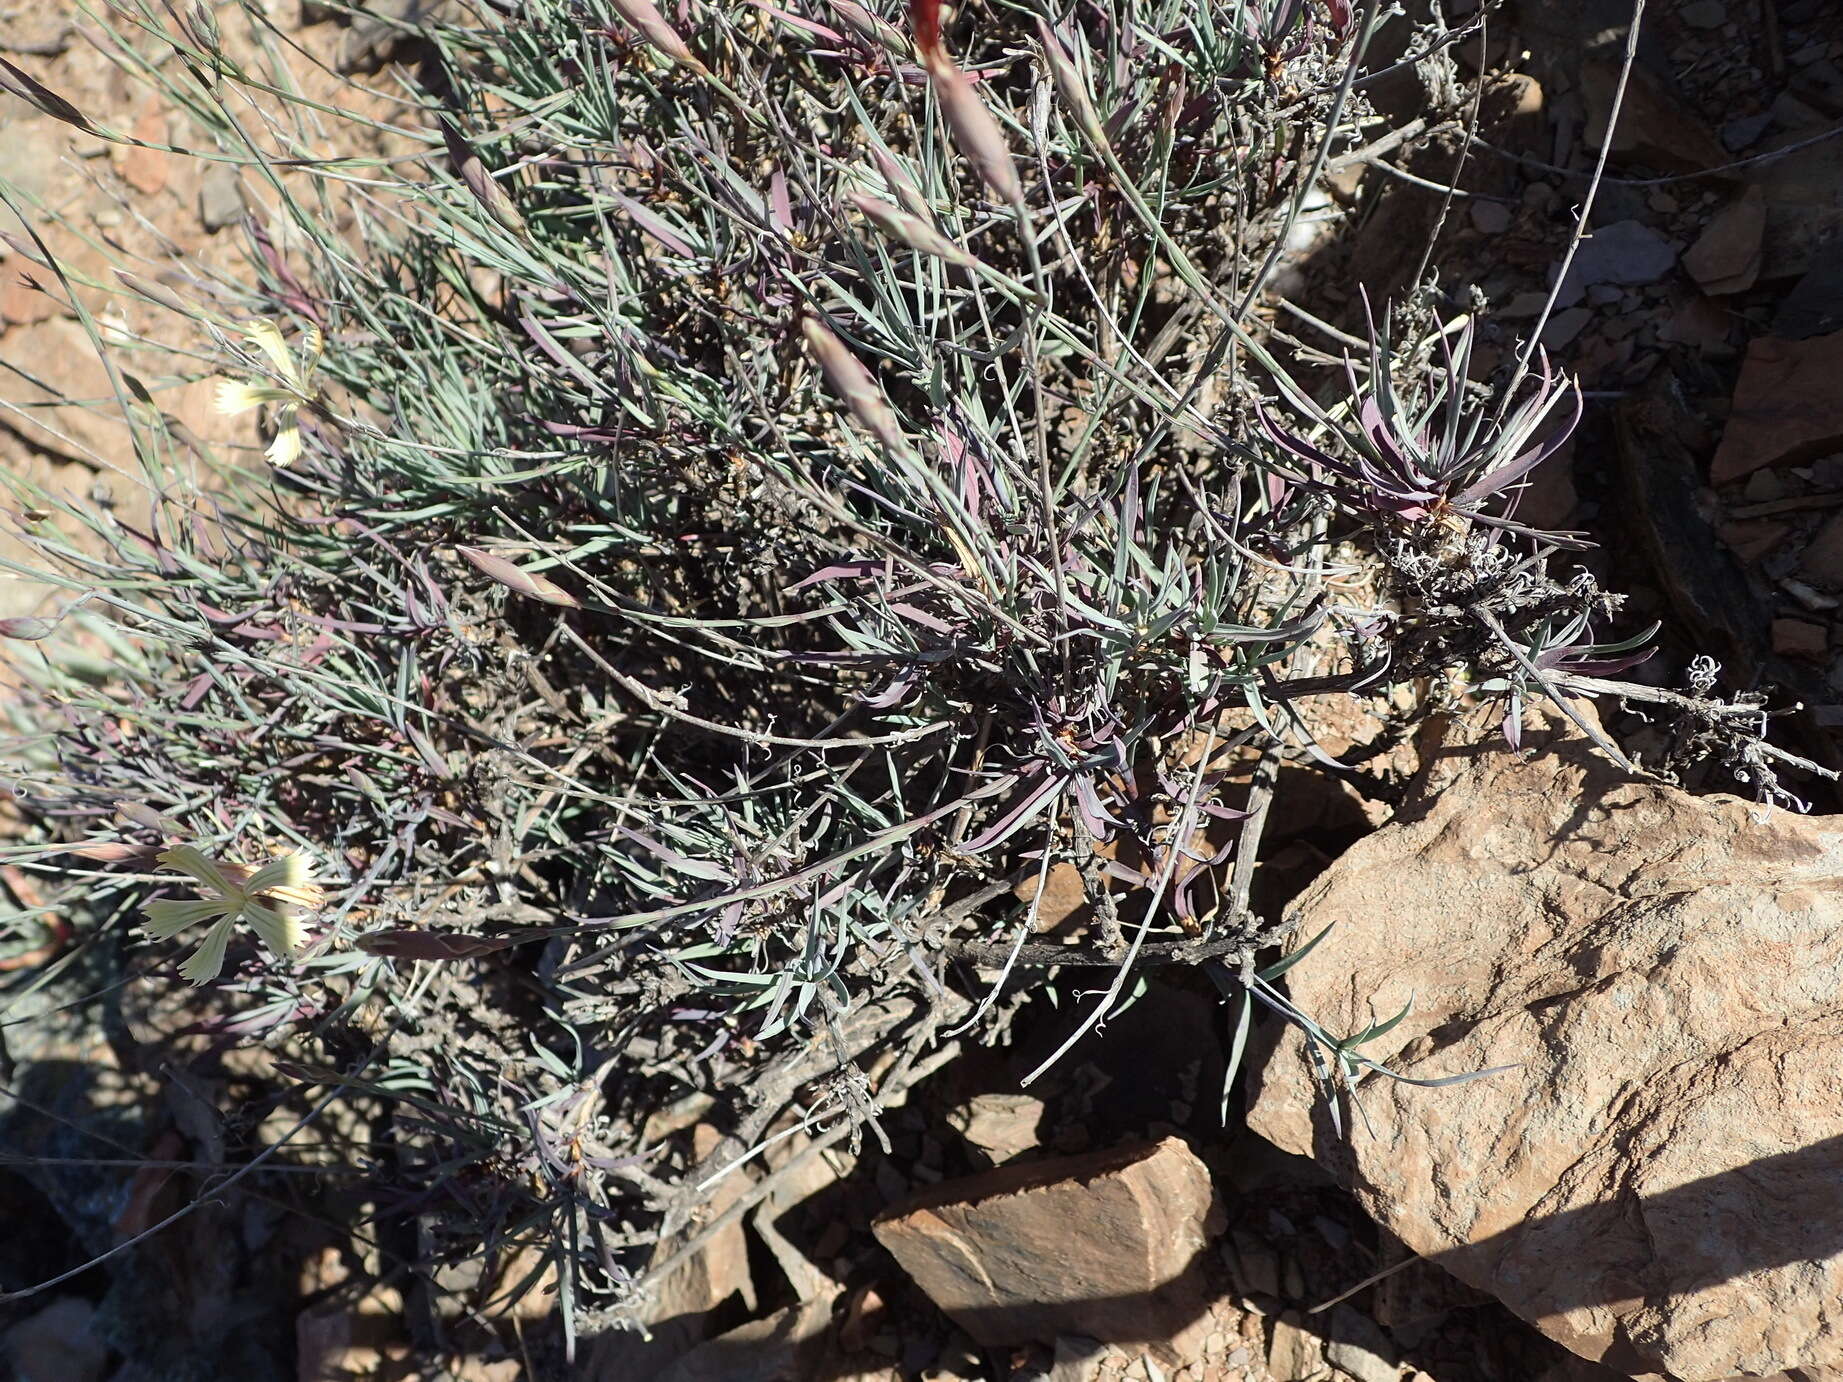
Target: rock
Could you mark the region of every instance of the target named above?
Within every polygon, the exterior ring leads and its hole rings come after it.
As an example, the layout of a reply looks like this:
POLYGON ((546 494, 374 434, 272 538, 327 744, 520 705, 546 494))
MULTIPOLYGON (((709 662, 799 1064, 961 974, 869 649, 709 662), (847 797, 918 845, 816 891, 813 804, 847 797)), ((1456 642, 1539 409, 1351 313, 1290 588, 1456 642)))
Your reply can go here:
POLYGON ((1044 1102, 1035 1096, 1019 1093, 992 1092, 978 1095, 950 1110, 946 1116, 948 1124, 957 1130, 969 1145, 981 1152, 993 1165, 1001 1165, 1039 1145, 1038 1133, 1046 1108, 1044 1102))
POLYGON ((1297 1317, 1290 1311, 1275 1320, 1267 1356, 1268 1369, 1276 1382, 1304 1382, 1321 1376, 1326 1372, 1323 1341, 1301 1327, 1297 1317))
POLYGON ((1843 372, 1843 332, 1799 340, 1759 337, 1750 344, 1733 397, 1730 415, 1711 465, 1710 480, 1717 485, 1728 483, 1766 466, 1805 462, 1843 448, 1843 392, 1836 385, 1843 372))
POLYGON ((1796 568, 1801 575, 1833 590, 1843 590, 1843 512, 1830 518, 1818 532, 1807 547, 1796 568))
POLYGON ((1511 209, 1500 201, 1473 199, 1470 205, 1469 213, 1473 226, 1487 235, 1496 235, 1508 230, 1512 222, 1511 209))
POLYGON ((1548 301, 1549 294, 1545 292, 1531 291, 1518 292, 1496 315, 1508 320, 1521 320, 1534 318, 1540 315, 1548 301))
POLYGON ((1772 626, 1772 644, 1775 652, 1785 656, 1797 657, 1816 662, 1823 662, 1828 660, 1828 632, 1825 626, 1798 619, 1774 619, 1772 626))
POLYGON ((1417 1079, 1510 1067, 1457 1090, 1413 1087, 1373 1077, 1358 1088, 1368 1129, 1336 1137, 1292 1027, 1261 1068, 1249 1125, 1288 1150, 1316 1153, 1409 1248, 1484 1291, 1579 1355, 1634 1374, 1658 1373, 1689 1382, 1843 1364, 1843 1237, 1836 1232, 1836 1186, 1843 1175, 1843 1106, 1833 1074, 1843 1029, 1843 821, 1773 811, 1763 822, 1752 803, 1628 779, 1556 723, 1525 735, 1535 759, 1453 745, 1447 761, 1464 765, 1440 791, 1409 800, 1392 823, 1347 850, 1289 913, 1303 937, 1335 917, 1340 931, 1287 974, 1291 1001, 1333 1033, 1349 1033, 1412 1002, 1408 1016, 1363 1053, 1417 1079))
MULTIPOLYGON (((838 1222, 836 1215, 815 1213, 809 1207, 837 1183, 841 1174, 823 1151, 810 1153, 813 1143, 809 1135, 798 1131, 772 1146, 764 1158, 768 1171, 775 1176, 774 1187, 749 1217, 758 1236, 767 1247, 797 1296, 802 1299, 842 1284, 834 1280, 826 1265, 831 1255, 821 1251, 819 1245, 826 1230, 838 1222), (799 1157, 798 1165, 783 1172, 783 1168, 799 1157)), ((738 1276, 735 1284, 751 1307, 755 1304, 753 1283, 738 1276)))
POLYGON ((1748 583, 1745 573, 1720 543, 1710 518, 1716 506, 1700 475, 1701 457, 1707 454, 1709 438, 1697 414, 1689 407, 1680 383, 1669 369, 1655 369, 1642 387, 1615 405, 1613 418, 1621 496, 1638 551, 1650 563, 1651 575, 1686 628, 1696 630, 1697 651, 1715 657, 1740 684, 1748 684, 1760 665, 1770 611, 1748 583))
POLYGON ((1707 294, 1718 296, 1741 292, 1753 286, 1759 274, 1762 257, 1761 248, 1766 216, 1764 192, 1755 185, 1711 218, 1704 231, 1684 257, 1684 267, 1707 294))
POLYGON ((20 1382, 100 1382, 107 1369, 109 1349, 95 1334, 95 1307, 85 1298, 62 1295, 7 1330, 0 1351, 12 1366, 12 1375, 20 1382))
POLYGON ((873 1225, 874 1234, 932 1300, 972 1337, 988 1346, 1051 1341, 1061 1334, 1079 1334, 1110 1342, 1161 1342, 1202 1314, 1204 1246, 1223 1224, 1208 1171, 1181 1140, 1169 1137, 1157 1143, 1009 1166, 940 1185, 882 1215, 873 1225))
POLYGON ((650 1376, 654 1382, 805 1382, 821 1374, 819 1365, 827 1349, 834 1297, 828 1293, 782 1309, 700 1344, 657 1374, 609 1369, 593 1363, 584 1375, 586 1382, 626 1382, 650 1376))
POLYGON ((1668 316, 1658 329, 1658 338, 1662 343, 1690 347, 1705 357, 1727 359, 1735 353, 1729 342, 1734 326, 1734 318, 1726 309, 1705 297, 1694 295, 1673 305, 1668 316))
MULTIPOLYGON (((588 1376, 614 1380, 655 1375, 712 1337, 720 1308, 738 1296, 751 1308, 756 1298, 748 1260, 748 1242, 743 1222, 734 1221, 653 1287, 643 1319, 650 1334, 615 1329, 596 1337, 588 1356, 588 1376)), ((745 1168, 718 1181, 704 1210, 704 1222, 724 1212, 749 1189, 751 1181, 745 1168)), ((700 1161, 713 1152, 721 1136, 708 1124, 698 1125, 693 1136, 694 1157, 700 1161)), ((658 1243, 653 1258, 660 1261, 678 1249, 678 1241, 669 1238, 658 1243)))
MULTIPOLYGON (((1730 155, 1712 130, 1695 116, 1689 104, 1673 90, 1669 82, 1641 62, 1632 68, 1611 148, 1614 160, 1622 164, 1636 162, 1670 171, 1697 171, 1712 169, 1729 161, 1730 155)), ((1579 66, 1582 96, 1587 110, 1585 138, 1597 150, 1605 141, 1607 124, 1621 65, 1615 49, 1611 54, 1586 57, 1579 66)))
POLYGON ((1556 312, 1545 325, 1540 335, 1542 347, 1551 352, 1560 351, 1574 340, 1593 318, 1592 308, 1576 306, 1556 312))
POLYGON ((1232 1275, 1238 1289, 1245 1294, 1258 1294, 1277 1298, 1281 1290, 1279 1258, 1270 1245, 1249 1231, 1238 1228, 1232 1231, 1233 1255, 1232 1275))
MULTIPOLYGON (((1748 169, 1749 181, 1761 186, 1767 206, 1761 277, 1767 280, 1796 277, 1821 264, 1843 233, 1843 150, 1835 139, 1793 149, 1811 136, 1809 132, 1793 129, 1765 140, 1755 154, 1784 151, 1783 155, 1748 169)), ((1827 128, 1834 122, 1820 115, 1820 125, 1827 128)))
POLYGON ((1326 1362, 1358 1382, 1399 1382, 1401 1368, 1393 1360, 1395 1351, 1387 1336, 1371 1318, 1348 1306, 1340 1305, 1331 1314, 1331 1337, 1325 1348, 1326 1362))
MULTIPOLYGON (((168 154, 162 149, 135 145, 127 148, 123 155, 120 168, 123 179, 136 191, 145 196, 156 195, 165 188, 168 178, 168 154)), ((165 114, 159 111, 150 111, 137 120, 131 132, 135 139, 149 145, 165 144, 167 140, 167 122, 165 114)))
POLYGON ((1570 308, 1582 300, 1588 287, 1597 284, 1641 285, 1656 282, 1668 273, 1677 260, 1674 248, 1651 228, 1636 220, 1621 220, 1595 230, 1581 242, 1562 285, 1557 305, 1570 308))
POLYGON ((234 168, 222 164, 212 166, 201 178, 199 193, 199 216, 201 224, 208 233, 215 233, 238 222, 244 213, 240 178, 234 168))
POLYGON ((1744 566, 1753 566, 1769 554, 1778 550, 1792 530, 1789 524, 1768 519, 1732 521, 1721 525, 1717 531, 1722 541, 1744 566))
POLYGON ((1771 325, 1771 334, 1782 339, 1802 339, 1843 330, 1843 254, 1835 252, 1843 247, 1843 235, 1823 247, 1823 252, 1780 302, 1771 325))
POLYGON ((1738 153, 1755 143, 1773 122, 1773 112, 1769 110, 1755 115, 1738 118, 1727 122, 1721 127, 1720 138, 1724 147, 1731 153, 1738 153))

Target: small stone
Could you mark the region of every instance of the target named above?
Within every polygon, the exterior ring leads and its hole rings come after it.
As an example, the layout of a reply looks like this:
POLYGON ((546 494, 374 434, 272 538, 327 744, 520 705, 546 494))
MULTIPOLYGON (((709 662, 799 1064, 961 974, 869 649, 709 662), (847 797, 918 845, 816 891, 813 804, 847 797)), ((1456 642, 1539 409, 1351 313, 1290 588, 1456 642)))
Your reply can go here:
POLYGON ((989 1345, 1017 1344, 1077 1333, 1111 1342, 1149 1343, 1163 1340, 1202 1314, 1204 1250, 1223 1217, 1207 1169, 1180 1139, 1168 1139, 1073 1157, 1020 1163, 940 1185, 883 1215, 872 1225, 875 1236, 931 1299, 975 1339, 989 1345))
POLYGON ((1735 320, 1726 309, 1706 297, 1697 295, 1675 305, 1657 333, 1658 340, 1664 344, 1688 347, 1708 358, 1727 358, 1734 353, 1729 341, 1735 320))
POLYGON ((1843 590, 1843 513, 1839 513, 1826 522, 1813 539, 1798 562, 1796 568, 1800 575, 1817 584, 1833 590, 1843 590))
POLYGON ((202 226, 207 232, 214 233, 238 222, 244 213, 240 179, 234 168, 224 165, 215 165, 202 176, 199 194, 199 215, 202 226))
POLYGON ((1749 187, 1741 197, 1715 214, 1683 259, 1684 267, 1708 295, 1717 296, 1741 292, 1753 286, 1759 274, 1762 262, 1762 244, 1766 222, 1766 205, 1763 191, 1758 185, 1749 187))
POLYGON ((1038 1129, 1042 1122, 1046 1107, 1042 1100, 1028 1094, 996 1092, 977 1096, 947 1112, 947 1123, 959 1132, 968 1144, 982 1153, 993 1165, 1001 1165, 1040 1145, 1038 1129))
POLYGON ((1770 109, 1755 115, 1737 118, 1721 126, 1720 137, 1724 146, 1731 152, 1738 152, 1751 146, 1763 135, 1774 119, 1774 113, 1770 109))
MULTIPOLYGON (((132 188, 145 196, 153 196, 163 190, 168 180, 168 156, 165 150, 137 145, 128 148, 123 157, 120 170, 123 178, 132 188)), ((167 124, 165 114, 152 110, 137 120, 132 130, 133 137, 145 144, 165 144, 167 137, 167 124)))
POLYGON ((1720 28, 1727 20, 1726 6, 1719 0, 1692 0, 1678 9, 1678 16, 1687 27, 1699 30, 1712 30, 1720 28))
POLYGON ((1509 320, 1518 320, 1531 319, 1540 315, 1549 299, 1546 292, 1527 291, 1516 294, 1498 315, 1509 320))
POLYGON ((1232 1271, 1236 1286, 1244 1295, 1257 1293, 1276 1298, 1280 1293, 1280 1273, 1278 1257, 1270 1246, 1247 1230, 1238 1228, 1232 1231, 1231 1237, 1234 1249, 1232 1271))
POLYGON ((1829 123, 1825 115, 1789 92, 1782 92, 1775 99, 1769 113, 1782 128, 1788 131, 1797 131, 1821 127, 1829 123))
POLYGON ((23 1382, 96 1382, 104 1376, 108 1363, 108 1349, 95 1330, 95 1308, 86 1298, 62 1295, 7 1330, 0 1352, 11 1363, 13 1372, 23 1382))
POLYGON ((1745 499, 1752 503, 1770 502, 1785 498, 1790 492, 1789 486, 1779 473, 1770 469, 1761 469, 1748 476, 1742 492, 1745 499))
POLYGON ((1810 477, 1813 484, 1821 490, 1832 491, 1843 490, 1843 453, 1821 458, 1812 464, 1810 477))
POLYGON ((1479 198, 1470 203, 1470 218, 1475 228, 1484 234, 1495 235, 1508 230, 1512 222, 1511 210, 1503 203, 1479 198))
POLYGON ((1284 1297, 1293 1301, 1303 1300, 1306 1294, 1306 1285, 1302 1268, 1298 1261, 1289 1255, 1283 1259, 1283 1269, 1282 1284, 1284 1297))
POLYGON ((1541 332, 1540 339, 1544 348, 1551 352, 1559 351, 1573 341, 1593 318, 1592 308, 1577 306, 1555 313, 1541 332))
POLYGON ((1823 594, 1805 583, 1788 578, 1780 582, 1780 588, 1790 595, 1807 610, 1814 613, 1826 613, 1839 607, 1839 600, 1835 597, 1823 594))
POLYGON ((1583 298, 1586 288, 1594 284, 1611 283, 1629 286, 1651 284, 1665 276, 1676 262, 1676 251, 1661 235, 1637 220, 1622 220, 1597 229, 1581 242, 1563 282, 1559 304, 1571 307, 1583 298))
POLYGON ((1773 650, 1780 655, 1814 661, 1826 661, 1828 653, 1828 633, 1824 626, 1797 619, 1775 619, 1771 625, 1773 650))
POLYGON ((1736 480, 1762 467, 1806 461, 1843 448, 1843 392, 1835 384, 1843 375, 1843 332, 1793 341, 1761 336, 1750 344, 1733 397, 1731 412, 1711 466, 1711 482, 1717 485, 1736 480))
POLYGON ((1325 1372, 1324 1347, 1321 1340, 1301 1327, 1297 1318, 1291 1311, 1275 1320, 1267 1357, 1267 1367, 1276 1382, 1305 1382, 1325 1372))
POLYGON ((1380 1327, 1369 1317, 1348 1306, 1338 1306, 1331 1315, 1331 1338, 1325 1349, 1326 1360, 1335 1368, 1360 1382, 1399 1382, 1400 1366, 1393 1360, 1395 1349, 1380 1327))
POLYGON ((1769 554, 1778 550, 1791 531, 1789 524, 1769 519, 1732 521, 1719 527, 1718 535, 1722 541, 1744 565, 1754 566, 1769 554))

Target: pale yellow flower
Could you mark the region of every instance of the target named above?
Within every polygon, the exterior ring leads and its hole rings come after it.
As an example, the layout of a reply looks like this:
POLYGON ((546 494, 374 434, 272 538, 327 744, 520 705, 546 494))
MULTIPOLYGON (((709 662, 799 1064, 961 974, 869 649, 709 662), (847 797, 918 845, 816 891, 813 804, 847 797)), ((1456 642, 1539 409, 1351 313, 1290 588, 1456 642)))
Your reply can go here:
POLYGON ((243 337, 251 352, 266 359, 274 372, 270 381, 222 378, 217 381, 217 411, 230 416, 264 404, 275 405, 276 432, 266 454, 272 465, 284 468, 299 457, 303 449, 298 417, 301 407, 312 407, 317 397, 311 378, 323 349, 323 337, 317 327, 308 327, 302 336, 299 359, 289 351, 278 325, 264 318, 251 325, 243 337))
POLYGON ((208 921, 213 923, 199 946, 180 969, 195 986, 215 977, 222 969, 227 945, 238 920, 247 921, 269 948, 284 960, 291 960, 300 942, 299 915, 320 905, 321 891, 308 881, 307 861, 301 854, 289 854, 254 869, 214 860, 192 845, 180 845, 157 856, 161 865, 188 874, 208 896, 192 900, 156 900, 144 904, 147 932, 159 939, 170 939, 191 926, 208 921))

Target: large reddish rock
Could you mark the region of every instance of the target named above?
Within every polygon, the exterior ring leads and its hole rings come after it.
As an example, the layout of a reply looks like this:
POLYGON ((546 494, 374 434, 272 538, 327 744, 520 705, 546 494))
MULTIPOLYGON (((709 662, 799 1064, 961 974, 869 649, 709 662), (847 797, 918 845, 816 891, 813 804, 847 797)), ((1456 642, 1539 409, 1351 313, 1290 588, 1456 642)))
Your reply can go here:
POLYGON ((978 1342, 994 1346, 1050 1341, 1066 1333, 1114 1343, 1165 1343, 1203 1313, 1203 1253, 1223 1222, 1207 1169, 1180 1139, 1007 1166, 939 1186, 883 1215, 872 1227, 877 1237, 936 1304, 978 1342))
POLYGON ((1731 413, 1711 466, 1711 482, 1721 486, 1764 467, 1812 460, 1843 448, 1843 390, 1837 386, 1843 375, 1843 332, 1797 340, 1761 336, 1750 344, 1733 397, 1731 413))
POLYGON ((1408 1018, 1362 1050, 1407 1076, 1426 1078, 1511 1066, 1462 1087, 1418 1088, 1371 1075, 1337 1135, 1293 1029, 1284 1034, 1262 1070, 1249 1122, 1283 1149, 1316 1156, 1349 1184, 1371 1212, 1416 1251, 1504 1304, 1576 1353, 1630 1373, 1700 1382, 1789 1371, 1802 1377, 1843 1365, 1843 1052, 1843 818, 1808 818, 1631 779, 1553 729, 1529 737, 1541 750, 1529 761, 1489 747, 1434 756, 1446 779, 1344 855, 1301 897, 1292 914, 1306 935, 1336 920, 1332 936, 1286 975, 1293 1002, 1335 1034, 1349 1034, 1413 1001, 1408 1018))

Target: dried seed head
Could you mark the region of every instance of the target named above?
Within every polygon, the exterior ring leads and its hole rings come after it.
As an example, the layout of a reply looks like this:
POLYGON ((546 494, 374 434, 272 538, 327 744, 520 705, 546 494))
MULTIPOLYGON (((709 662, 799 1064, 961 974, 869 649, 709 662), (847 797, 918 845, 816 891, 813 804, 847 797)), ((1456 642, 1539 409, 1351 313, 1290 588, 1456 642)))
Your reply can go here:
POLYGON ((856 420, 890 452, 908 454, 911 450, 895 416, 870 372, 833 332, 815 317, 807 316, 802 318, 801 329, 809 350, 835 393, 843 400, 856 420))
POLYGON ((969 254, 925 222, 895 206, 863 193, 850 193, 847 200, 886 235, 911 249, 957 264, 970 267, 976 262, 969 254))

